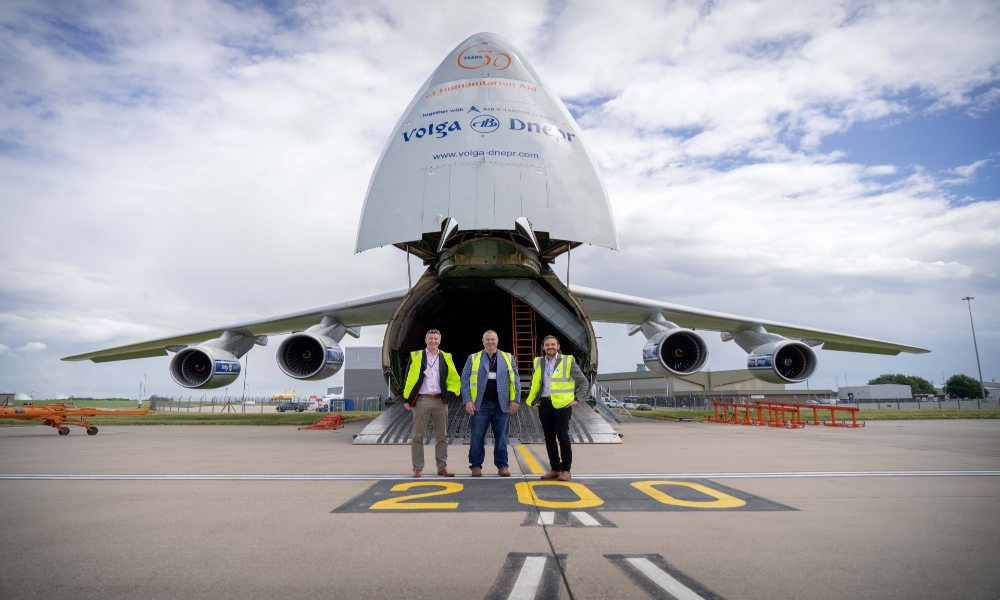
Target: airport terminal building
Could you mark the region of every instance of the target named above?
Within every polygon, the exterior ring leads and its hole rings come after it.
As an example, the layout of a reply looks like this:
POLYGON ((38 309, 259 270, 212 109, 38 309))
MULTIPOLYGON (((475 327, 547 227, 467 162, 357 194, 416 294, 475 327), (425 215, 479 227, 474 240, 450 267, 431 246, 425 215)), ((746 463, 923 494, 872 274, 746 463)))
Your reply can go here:
POLYGON ((712 400, 735 402, 750 402, 754 400, 764 400, 780 402, 805 402, 810 399, 829 398, 833 395, 832 390, 824 389, 807 390, 799 389, 788 390, 784 384, 774 384, 757 379, 746 369, 717 371, 703 371, 687 376, 665 376, 648 370, 644 371, 599 374, 597 379, 599 384, 618 400, 630 398, 632 402, 649 404, 655 407, 673 407, 708 406, 712 400))

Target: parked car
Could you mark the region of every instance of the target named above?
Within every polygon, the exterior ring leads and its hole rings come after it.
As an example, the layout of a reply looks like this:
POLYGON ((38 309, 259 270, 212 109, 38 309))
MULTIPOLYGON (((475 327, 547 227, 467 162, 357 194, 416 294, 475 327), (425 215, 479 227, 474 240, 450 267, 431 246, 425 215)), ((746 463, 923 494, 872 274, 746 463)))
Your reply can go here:
POLYGON ((625 402, 622 407, 627 410, 636 410, 637 404, 629 402, 625 402))
POLYGON ((291 400, 280 403, 276 409, 279 412, 293 411, 298 412, 304 412, 308 408, 309 402, 305 401, 298 401, 291 400))
POLYGON ((635 410, 642 411, 652 411, 653 409, 652 405, 646 404, 639 404, 635 405, 635 410))
POLYGON ((620 401, 612 399, 610 399, 605 401, 605 405, 609 407, 610 408, 622 408, 624 404, 620 401))

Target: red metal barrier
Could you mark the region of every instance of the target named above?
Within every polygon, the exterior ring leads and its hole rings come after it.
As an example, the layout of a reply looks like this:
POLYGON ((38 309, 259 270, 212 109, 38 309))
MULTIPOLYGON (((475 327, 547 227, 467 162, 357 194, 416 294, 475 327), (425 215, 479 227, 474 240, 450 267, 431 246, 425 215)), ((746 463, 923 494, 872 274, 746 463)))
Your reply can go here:
POLYGON ((328 414, 313 424, 299 427, 299 430, 305 429, 318 430, 338 429, 343 427, 344 423, 341 414, 328 414))
POLYGON ((802 428, 808 425, 820 425, 838 427, 864 427, 865 423, 857 421, 858 408, 832 405, 816 405, 762 401, 756 401, 752 404, 712 401, 713 414, 708 417, 709 422, 789 428, 802 428), (838 421, 838 413, 850 413, 850 422, 844 420, 838 421), (820 421, 820 411, 829 411, 829 421, 820 421), (811 413, 812 420, 803 420, 802 415, 804 408, 807 416, 811 413))
POLYGON ((755 403, 764 406, 793 407, 801 413, 805 408, 806 414, 812 414, 812 420, 804 423, 811 425, 821 425, 835 427, 850 427, 854 428, 865 427, 864 422, 858 422, 857 418, 858 408, 854 407, 831 405, 819 405, 762 401, 755 401, 755 403), (829 411, 829 421, 820 420, 821 411, 829 411), (845 418, 838 421, 838 414, 845 418), (849 416, 850 422, 845 419, 849 416))

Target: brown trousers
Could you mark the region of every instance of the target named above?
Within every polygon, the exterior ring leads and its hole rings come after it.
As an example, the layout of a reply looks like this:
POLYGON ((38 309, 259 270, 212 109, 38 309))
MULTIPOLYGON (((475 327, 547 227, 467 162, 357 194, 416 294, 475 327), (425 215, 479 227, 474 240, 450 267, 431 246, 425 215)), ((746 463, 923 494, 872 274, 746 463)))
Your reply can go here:
POLYGON ((413 409, 413 424, 411 448, 412 467, 424 469, 424 441, 428 419, 432 421, 436 440, 435 455, 437 470, 441 470, 447 466, 447 451, 448 439, 447 432, 448 410, 446 405, 442 399, 424 396, 420 396, 413 409))

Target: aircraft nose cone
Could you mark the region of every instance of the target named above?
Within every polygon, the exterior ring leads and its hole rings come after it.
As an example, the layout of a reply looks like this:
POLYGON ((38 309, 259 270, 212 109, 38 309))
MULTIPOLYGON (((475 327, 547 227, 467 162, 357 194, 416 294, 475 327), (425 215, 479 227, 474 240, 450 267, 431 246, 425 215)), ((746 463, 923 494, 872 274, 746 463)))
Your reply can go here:
POLYGON ((431 79, 432 86, 462 80, 478 78, 500 78, 538 84, 537 74, 525 62, 516 48, 508 41, 495 33, 483 32, 469 37, 457 46, 441 63, 431 79))

